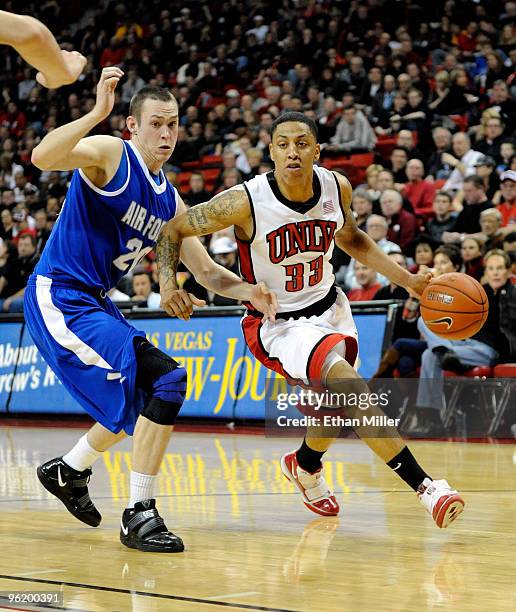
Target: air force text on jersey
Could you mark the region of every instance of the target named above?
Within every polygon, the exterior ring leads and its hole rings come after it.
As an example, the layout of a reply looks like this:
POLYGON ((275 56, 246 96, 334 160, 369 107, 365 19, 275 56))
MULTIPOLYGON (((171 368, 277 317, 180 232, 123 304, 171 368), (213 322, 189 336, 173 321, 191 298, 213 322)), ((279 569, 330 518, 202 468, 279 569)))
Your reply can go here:
POLYGON ((155 241, 159 235, 162 228, 166 222, 152 214, 149 214, 146 208, 134 201, 132 201, 121 221, 133 229, 142 233, 142 235, 150 240, 155 241))

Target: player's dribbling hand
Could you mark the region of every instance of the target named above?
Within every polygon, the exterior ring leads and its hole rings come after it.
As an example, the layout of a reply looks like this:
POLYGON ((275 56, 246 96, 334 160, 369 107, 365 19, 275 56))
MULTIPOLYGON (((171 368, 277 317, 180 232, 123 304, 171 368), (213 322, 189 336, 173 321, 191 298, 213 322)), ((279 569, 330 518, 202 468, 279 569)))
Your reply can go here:
POLYGON ((108 117, 113 108, 115 100, 115 89, 120 79, 123 77, 124 73, 121 69, 115 66, 103 68, 100 79, 97 85, 97 96, 94 111, 103 118, 108 117))
POLYGON ((420 299, 421 295, 428 284, 432 280, 433 276, 431 272, 421 272, 416 274, 411 274, 409 278, 409 282, 406 287, 407 290, 411 296, 420 299))
POLYGON ((53 89, 73 83, 76 81, 86 66, 87 60, 82 54, 76 51, 71 51, 61 50, 61 56, 66 68, 68 75, 66 78, 58 80, 53 79, 48 75, 46 75, 42 72, 37 72, 36 79, 39 84, 49 89, 53 89))
POLYGON ((178 289, 170 291, 161 291, 161 306, 169 315, 186 321, 189 320, 195 306, 201 307, 206 306, 206 302, 197 298, 192 294, 183 289, 178 289))
POLYGON ((275 293, 270 290, 264 282, 260 282, 252 287, 250 301, 254 308, 264 314, 263 319, 264 321, 268 320, 274 323, 278 305, 275 293))

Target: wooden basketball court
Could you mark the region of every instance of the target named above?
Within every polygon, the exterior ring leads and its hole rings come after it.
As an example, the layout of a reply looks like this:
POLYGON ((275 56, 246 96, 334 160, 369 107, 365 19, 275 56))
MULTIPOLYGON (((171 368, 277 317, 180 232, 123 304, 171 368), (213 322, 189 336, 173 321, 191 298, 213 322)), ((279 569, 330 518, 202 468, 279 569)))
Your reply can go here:
POLYGON ((54 609, 107 612, 253 610, 278 611, 417 611, 434 610, 475 611, 516 611, 516 502, 516 446, 465 443, 417 442, 410 445, 423 466, 433 477, 445 477, 462 492, 466 502, 465 513, 447 530, 437 529, 416 498, 359 440, 337 442, 326 460, 328 478, 336 490, 342 509, 339 519, 318 518, 306 510, 293 486, 280 474, 279 456, 294 445, 292 440, 249 435, 178 433, 173 437, 158 480, 158 505, 170 528, 185 539, 186 553, 163 555, 127 550, 118 541, 120 518, 128 492, 130 441, 124 441, 95 465, 90 491, 104 519, 97 530, 80 524, 40 486, 35 473, 36 465, 67 450, 83 430, 0 427, 0 609, 38 610, 43 608, 24 603, 8 603, 9 591, 58 591, 64 598, 54 609))

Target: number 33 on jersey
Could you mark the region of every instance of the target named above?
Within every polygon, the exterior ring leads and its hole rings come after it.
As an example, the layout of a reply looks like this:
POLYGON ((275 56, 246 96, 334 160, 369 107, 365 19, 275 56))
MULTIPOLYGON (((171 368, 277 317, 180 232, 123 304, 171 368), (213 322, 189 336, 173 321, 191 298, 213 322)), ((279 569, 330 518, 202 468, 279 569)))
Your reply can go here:
POLYGON ((334 235, 342 227, 344 220, 340 199, 340 190, 335 176, 331 171, 315 166, 314 171, 313 198, 303 203, 289 201, 281 193, 272 172, 254 178, 245 184, 253 213, 254 231, 250 241, 238 240, 242 275, 249 282, 266 281, 271 290, 277 294, 280 312, 299 310, 323 298, 335 282, 331 260, 334 247, 334 235))

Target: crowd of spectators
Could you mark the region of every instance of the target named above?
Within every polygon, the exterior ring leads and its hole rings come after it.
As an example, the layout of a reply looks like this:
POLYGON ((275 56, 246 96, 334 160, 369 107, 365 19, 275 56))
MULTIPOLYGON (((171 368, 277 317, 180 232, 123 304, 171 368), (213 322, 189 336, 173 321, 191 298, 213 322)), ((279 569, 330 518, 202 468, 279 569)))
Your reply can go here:
MULTIPOLYGON (((354 155, 372 154, 363 184, 354 184, 353 206, 359 225, 390 255, 413 270, 433 269, 436 251, 442 244, 456 247, 461 258, 459 269, 485 281, 482 256, 494 247, 506 250, 514 273, 516 215, 515 98, 516 2, 499 0, 360 0, 327 2, 318 0, 183 2, 158 0, 126 1, 49 1, 31 4, 29 12, 49 25, 64 48, 77 49, 89 58, 86 70, 75 84, 53 91, 38 87, 32 70, 9 48, 0 49, 0 89, 3 101, 0 117, 0 305, 4 311, 21 309, 22 281, 32 270, 61 208, 70 177, 66 172, 41 172, 29 163, 32 149, 48 131, 89 111, 94 106, 96 81, 103 66, 118 64, 127 74, 118 92, 113 114, 96 131, 128 138, 124 120, 132 94, 147 83, 169 87, 179 102, 180 124, 177 147, 166 170, 190 207, 208 199, 212 194, 272 169, 268 151, 271 121, 284 111, 299 110, 316 120, 324 163, 338 164, 354 155), (210 178, 201 170, 185 175, 187 164, 211 157, 210 178)), ((337 278, 352 300, 391 296, 406 297, 402 290, 339 251, 333 260, 337 278)), ((115 298, 148 305, 155 304, 156 276, 152 258, 148 258, 135 276, 116 289, 115 298)), ((236 247, 232 235, 215 236, 207 245, 214 257, 236 270, 236 247)), ((185 269, 181 274, 186 287, 195 285, 185 269)), ((16 10, 15 2, 7 3, 6 10, 16 10)), ((218 297, 199 295, 217 304, 218 297)))

